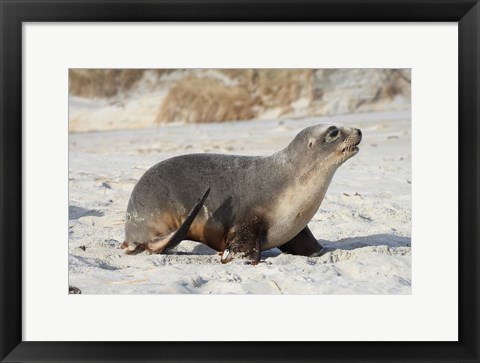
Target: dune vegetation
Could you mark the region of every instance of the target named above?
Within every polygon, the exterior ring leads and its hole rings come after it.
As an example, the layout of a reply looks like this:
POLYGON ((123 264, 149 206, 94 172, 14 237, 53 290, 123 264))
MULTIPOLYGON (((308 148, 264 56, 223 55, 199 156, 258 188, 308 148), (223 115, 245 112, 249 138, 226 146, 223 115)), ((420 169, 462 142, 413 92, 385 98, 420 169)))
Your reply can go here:
POLYGON ((71 102, 70 131, 84 131, 94 129, 140 128, 156 124, 173 122, 190 123, 221 122, 225 121, 282 118, 297 118, 351 113, 402 110, 410 108, 411 82, 410 69, 152 69, 71 69, 69 73, 69 94, 76 99, 87 100, 93 104, 71 102))

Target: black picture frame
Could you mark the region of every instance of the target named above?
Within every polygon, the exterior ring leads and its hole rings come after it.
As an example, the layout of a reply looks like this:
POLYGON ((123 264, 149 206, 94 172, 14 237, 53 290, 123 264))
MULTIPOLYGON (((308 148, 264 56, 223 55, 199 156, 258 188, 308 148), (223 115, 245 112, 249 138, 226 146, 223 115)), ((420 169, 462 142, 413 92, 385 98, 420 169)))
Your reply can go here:
MULTIPOLYGON (((408 361, 479 362, 479 273, 479 176, 480 24, 480 5, 477 0, 339 0, 335 1, 309 0, 258 0, 197 0, 149 0, 97 1, 81 0, 63 1, 41 0, 0 0, 1 23, 0 114, 1 160, 0 169, 0 242, 1 306, 0 355, 2 362, 92 361, 179 361, 260 361, 408 361), (244 21, 377 22, 458 22, 459 92, 458 98, 459 112, 459 342, 44 342, 22 341, 22 22, 101 22, 189 21, 244 21)), ((259 329, 252 320, 252 329, 259 329)))

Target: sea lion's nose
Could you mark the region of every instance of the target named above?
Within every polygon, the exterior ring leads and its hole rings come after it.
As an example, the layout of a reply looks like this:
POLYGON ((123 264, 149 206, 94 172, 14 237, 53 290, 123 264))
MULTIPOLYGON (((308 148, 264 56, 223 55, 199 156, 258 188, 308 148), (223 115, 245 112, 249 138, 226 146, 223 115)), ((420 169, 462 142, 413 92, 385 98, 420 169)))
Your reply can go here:
POLYGON ((358 137, 358 141, 359 139, 358 144, 362 139, 362 133, 360 129, 356 129, 356 130, 358 137))

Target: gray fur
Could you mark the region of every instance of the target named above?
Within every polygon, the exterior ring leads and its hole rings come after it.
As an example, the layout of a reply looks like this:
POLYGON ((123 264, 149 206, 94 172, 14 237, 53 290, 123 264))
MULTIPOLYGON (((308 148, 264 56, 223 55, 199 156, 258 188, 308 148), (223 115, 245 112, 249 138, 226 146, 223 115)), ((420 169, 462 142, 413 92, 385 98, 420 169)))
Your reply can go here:
MULTIPOLYGON (((212 189, 197 217, 197 222, 202 220, 205 225, 223 233, 227 246, 244 230, 249 230, 240 240, 244 241, 246 236, 256 236, 262 234, 261 250, 283 245, 288 242, 303 230, 320 205, 336 169, 356 152, 341 153, 342 148, 357 146, 361 139, 361 133, 358 129, 340 128, 338 139, 333 142, 327 142, 335 126, 317 125, 302 130, 287 147, 269 156, 246 156, 215 154, 191 154, 174 157, 156 164, 145 173, 135 186, 128 204, 125 228, 126 245, 143 245, 175 232, 168 219, 177 216, 182 224, 191 209, 207 189, 212 189), (250 227, 255 217, 255 228, 250 227)), ((218 250, 224 251, 225 245, 218 250)), ((301 243, 297 237, 297 244, 301 243)))

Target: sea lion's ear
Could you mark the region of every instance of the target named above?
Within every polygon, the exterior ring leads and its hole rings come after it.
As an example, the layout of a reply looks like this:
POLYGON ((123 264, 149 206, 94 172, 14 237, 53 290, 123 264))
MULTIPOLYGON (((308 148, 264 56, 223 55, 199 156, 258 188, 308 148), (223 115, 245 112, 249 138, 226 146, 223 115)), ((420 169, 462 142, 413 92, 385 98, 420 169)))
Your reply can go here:
POLYGON ((311 138, 312 139, 309 139, 308 143, 308 147, 311 148, 315 143, 315 139, 311 138))

